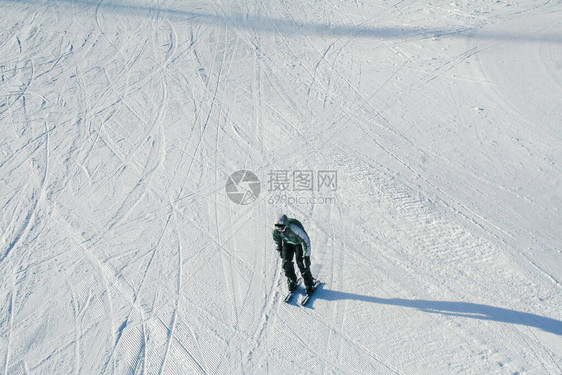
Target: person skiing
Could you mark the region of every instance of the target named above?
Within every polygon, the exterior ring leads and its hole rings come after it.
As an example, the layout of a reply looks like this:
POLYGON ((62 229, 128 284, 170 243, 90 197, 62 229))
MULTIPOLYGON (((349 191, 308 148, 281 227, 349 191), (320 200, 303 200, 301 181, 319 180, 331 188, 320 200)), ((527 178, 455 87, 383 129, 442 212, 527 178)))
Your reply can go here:
POLYGON ((291 292, 295 290, 297 286, 297 278, 293 263, 293 258, 296 257, 296 261, 305 284, 307 295, 311 295, 314 290, 314 284, 315 282, 310 270, 311 263, 310 258, 311 251, 310 240, 303 226, 297 219, 289 218, 283 213, 274 224, 273 234, 273 238, 276 244, 278 252, 282 260, 282 266, 287 278, 289 291, 291 292))

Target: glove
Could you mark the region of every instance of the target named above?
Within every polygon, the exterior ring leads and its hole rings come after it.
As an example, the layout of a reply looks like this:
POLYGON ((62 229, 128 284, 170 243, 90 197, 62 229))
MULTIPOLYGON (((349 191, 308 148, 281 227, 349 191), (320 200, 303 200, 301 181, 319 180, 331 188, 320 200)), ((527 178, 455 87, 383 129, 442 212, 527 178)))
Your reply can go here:
POLYGON ((309 256, 305 256, 304 259, 304 264, 307 269, 309 269, 311 264, 310 258, 309 256))
POLYGON ((276 249, 280 257, 281 258, 282 258, 282 254, 281 247, 277 247, 276 249))

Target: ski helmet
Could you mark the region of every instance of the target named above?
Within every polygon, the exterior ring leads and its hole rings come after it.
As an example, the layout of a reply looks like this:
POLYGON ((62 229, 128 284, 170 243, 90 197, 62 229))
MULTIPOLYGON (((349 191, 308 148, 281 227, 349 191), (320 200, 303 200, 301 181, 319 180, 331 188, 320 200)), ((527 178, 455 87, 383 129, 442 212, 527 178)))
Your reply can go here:
POLYGON ((284 214, 282 214, 278 219, 275 224, 276 229, 280 231, 284 231, 288 223, 288 217, 284 214))

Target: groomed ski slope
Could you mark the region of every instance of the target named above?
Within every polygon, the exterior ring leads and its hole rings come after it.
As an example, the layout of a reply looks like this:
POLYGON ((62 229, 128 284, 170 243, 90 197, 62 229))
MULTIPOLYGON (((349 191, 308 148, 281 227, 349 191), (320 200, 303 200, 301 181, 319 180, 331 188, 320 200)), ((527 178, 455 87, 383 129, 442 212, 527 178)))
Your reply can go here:
POLYGON ((161 0, 5 0, 0 2, 0 365, 1 375, 41 374, 562 374, 562 4, 558 1, 425 1, 161 0), (325 283, 305 307, 284 303, 285 281, 271 237, 272 223, 281 211, 302 221, 312 240, 312 273, 325 283), (246 206, 234 203, 225 192, 226 178, 239 169, 253 172, 261 180, 259 198, 246 206), (302 171, 313 173, 313 191, 288 189, 286 201, 279 198, 283 172, 291 179, 302 171), (336 171, 338 184, 320 187, 319 173, 336 171))

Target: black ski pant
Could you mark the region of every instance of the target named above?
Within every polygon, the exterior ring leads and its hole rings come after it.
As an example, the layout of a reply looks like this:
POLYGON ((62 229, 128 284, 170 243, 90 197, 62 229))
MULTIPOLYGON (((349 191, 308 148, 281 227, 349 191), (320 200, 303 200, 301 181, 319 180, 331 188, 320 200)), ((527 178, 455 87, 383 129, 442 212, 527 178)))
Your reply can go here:
POLYGON ((293 263, 293 258, 296 257, 296 262, 305 284, 308 287, 313 287, 314 281, 309 267, 304 264, 304 257, 303 250, 301 245, 295 245, 284 243, 281 250, 282 263, 285 274, 288 279, 295 282, 297 281, 297 277, 295 271, 293 263))

